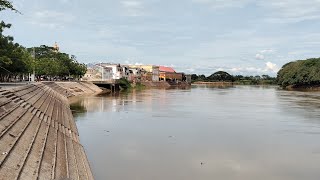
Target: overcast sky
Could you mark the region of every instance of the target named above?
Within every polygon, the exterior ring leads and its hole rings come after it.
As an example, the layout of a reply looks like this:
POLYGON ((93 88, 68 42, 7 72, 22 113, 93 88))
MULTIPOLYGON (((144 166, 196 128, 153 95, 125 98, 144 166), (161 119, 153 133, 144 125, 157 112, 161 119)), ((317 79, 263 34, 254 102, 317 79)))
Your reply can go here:
POLYGON ((12 28, 5 33, 15 36, 15 41, 27 47, 43 45, 53 45, 56 41, 60 46, 61 51, 76 55, 79 61, 84 63, 97 62, 108 62, 154 64, 172 66, 178 71, 208 75, 218 70, 224 70, 230 73, 247 75, 260 74, 266 74, 275 75, 278 69, 287 62, 294 60, 320 56, 320 0, 92 0, 88 1, 64 0, 14 0, 14 4, 22 15, 7 11, 0 14, 2 19, 13 24, 12 28))

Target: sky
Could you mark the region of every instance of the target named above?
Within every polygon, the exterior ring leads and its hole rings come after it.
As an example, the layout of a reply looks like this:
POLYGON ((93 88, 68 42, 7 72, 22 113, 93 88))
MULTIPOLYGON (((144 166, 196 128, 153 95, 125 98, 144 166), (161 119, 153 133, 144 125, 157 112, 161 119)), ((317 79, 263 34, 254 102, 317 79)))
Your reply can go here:
POLYGON ((78 61, 85 63, 100 62, 110 62, 128 64, 150 64, 171 66, 177 70, 192 73, 209 75, 220 70, 226 71, 231 74, 252 75, 259 75, 266 74, 275 76, 278 70, 286 63, 294 60, 319 57, 320 51, 320 0, 93 0, 87 1, 65 0, 14 0, 13 4, 22 14, 5 11, 0 13, 0 19, 13 24, 12 28, 4 32, 15 37, 15 41, 26 47, 38 46, 43 44, 52 46, 56 41, 59 45, 61 51, 77 56, 78 61))

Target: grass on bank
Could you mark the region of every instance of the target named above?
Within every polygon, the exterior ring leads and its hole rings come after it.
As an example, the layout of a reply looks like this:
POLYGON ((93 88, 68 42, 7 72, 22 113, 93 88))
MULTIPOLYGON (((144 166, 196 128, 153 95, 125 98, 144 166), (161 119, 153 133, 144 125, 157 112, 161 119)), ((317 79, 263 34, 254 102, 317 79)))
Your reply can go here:
POLYGON ((119 81, 120 86, 121 90, 130 90, 134 89, 138 90, 142 90, 146 88, 143 84, 139 82, 134 84, 129 82, 127 79, 123 78, 122 77, 119 81))

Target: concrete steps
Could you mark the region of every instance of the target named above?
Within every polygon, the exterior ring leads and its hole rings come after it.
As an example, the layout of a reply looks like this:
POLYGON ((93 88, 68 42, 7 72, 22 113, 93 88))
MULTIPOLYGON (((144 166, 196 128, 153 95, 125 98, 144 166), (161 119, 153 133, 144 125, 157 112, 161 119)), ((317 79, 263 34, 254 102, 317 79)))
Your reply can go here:
POLYGON ((43 84, 44 84, 51 88, 60 94, 66 97, 70 97, 75 95, 73 93, 68 90, 60 86, 55 82, 43 82, 43 84))
POLYGON ((97 93, 101 92, 102 90, 98 87, 90 82, 44 82, 44 84, 45 84, 53 89, 59 93, 67 97, 77 96, 81 95, 97 93))
POLYGON ((37 83, 13 89, 0 91, 0 180, 5 179, 77 179, 93 179, 93 177, 83 148, 79 142, 78 132, 69 107, 68 100, 65 95, 62 95, 57 92, 58 87, 54 85, 55 90, 41 83, 37 83))

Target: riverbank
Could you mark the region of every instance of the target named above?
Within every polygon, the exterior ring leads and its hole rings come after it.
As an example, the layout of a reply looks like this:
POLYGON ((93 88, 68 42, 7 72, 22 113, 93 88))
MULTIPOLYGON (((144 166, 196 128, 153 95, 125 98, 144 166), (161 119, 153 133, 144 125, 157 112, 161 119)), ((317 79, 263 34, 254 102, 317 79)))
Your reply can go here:
POLYGON ((186 88, 191 86, 192 85, 186 82, 179 82, 177 83, 173 82, 161 81, 159 82, 141 82, 141 84, 145 86, 147 88, 186 88))
POLYGON ((98 93, 102 90, 91 83, 83 82, 43 82, 41 83, 35 83, 9 89, 0 89, 0 178, 5 179, 94 179, 83 147, 80 143, 78 131, 70 109, 68 98, 70 97, 98 93))
POLYGON ((201 82, 203 81, 199 82, 194 82, 191 84, 196 85, 207 85, 221 87, 219 86, 223 87, 226 86, 243 85, 250 85, 248 86, 252 85, 265 86, 270 86, 268 85, 272 86, 277 85, 274 81, 262 80, 264 81, 259 81, 255 82, 251 81, 243 81, 227 82, 201 82))
POLYGON ((193 82, 192 84, 199 85, 199 84, 202 85, 200 84, 213 85, 234 85, 234 83, 232 82, 206 82, 201 81, 197 82, 193 82))
POLYGON ((195 82, 191 84, 194 85, 200 85, 214 87, 220 88, 233 87, 234 85, 238 85, 232 82, 195 82))
POLYGON ((284 88, 285 90, 296 91, 320 91, 320 85, 290 85, 292 86, 288 86, 284 88))

